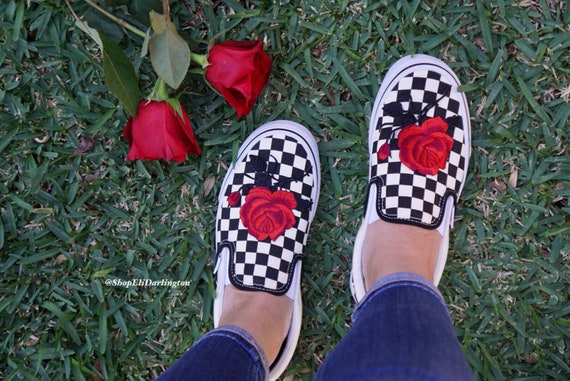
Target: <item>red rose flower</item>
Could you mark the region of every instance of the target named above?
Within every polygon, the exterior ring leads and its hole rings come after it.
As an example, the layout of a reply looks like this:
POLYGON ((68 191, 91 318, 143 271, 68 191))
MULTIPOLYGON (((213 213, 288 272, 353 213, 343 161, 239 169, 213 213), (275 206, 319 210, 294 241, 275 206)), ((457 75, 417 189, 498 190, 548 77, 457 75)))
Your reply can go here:
POLYGON ((383 161, 387 159, 390 154, 391 151, 390 146, 388 143, 383 143, 377 153, 378 160, 383 161))
POLYGON ((268 80, 272 64, 271 59, 263 50, 261 39, 256 41, 227 41, 216 44, 210 50, 208 54, 208 65, 205 70, 205 78, 215 90, 219 92, 236 111, 239 118, 248 114, 251 110, 257 97, 261 92, 268 80))
POLYGON ((426 175, 436 175, 439 169, 445 169, 448 157, 453 145, 453 139, 446 133, 448 126, 446 122, 440 117, 426 119, 420 126, 416 125, 411 125, 406 127, 400 132, 398 140, 398 146, 400 149, 400 161, 412 170, 416 170, 420 173, 426 175))
POLYGON ((180 114, 166 101, 153 101, 143 100, 138 104, 137 115, 133 118, 129 118, 124 130, 124 136, 129 143, 130 149, 126 160, 154 160, 163 159, 180 162, 184 161, 188 153, 200 155, 202 151, 197 142, 193 132, 191 124, 186 113, 182 107, 179 108, 180 114))
POLYGON ((248 228, 248 232, 259 240, 264 240, 268 238, 274 240, 282 234, 287 229, 291 228, 296 222, 296 218, 291 210, 296 207, 297 203, 293 194, 288 191, 278 190, 274 192, 265 187, 255 187, 250 190, 245 199, 245 201, 240 210, 240 217, 244 226, 248 228))

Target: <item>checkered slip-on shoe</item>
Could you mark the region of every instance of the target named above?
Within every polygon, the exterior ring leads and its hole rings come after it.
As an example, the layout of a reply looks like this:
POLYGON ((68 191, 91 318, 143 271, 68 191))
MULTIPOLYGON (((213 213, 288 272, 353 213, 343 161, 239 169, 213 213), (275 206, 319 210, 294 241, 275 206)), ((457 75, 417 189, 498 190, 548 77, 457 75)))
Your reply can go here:
POLYGON ((285 370, 294 353, 301 327, 302 307, 300 288, 301 265, 308 231, 316 211, 320 185, 320 165, 316 140, 305 127, 291 121, 274 121, 266 124, 256 129, 241 146, 235 162, 228 170, 221 187, 216 222, 217 262, 216 266, 217 286, 214 304, 214 325, 218 326, 222 308, 225 286, 231 284, 240 290, 262 291, 277 295, 286 295, 293 300, 293 313, 290 329, 277 360, 270 366, 269 379, 274 380, 285 370))
POLYGON ((449 231, 452 226, 455 207, 464 185, 471 151, 470 134, 470 119, 468 105, 464 94, 457 91, 459 79, 445 63, 430 56, 418 54, 400 59, 391 67, 383 80, 375 101, 369 127, 369 185, 364 220, 355 240, 351 277, 351 291, 356 301, 361 301, 366 292, 361 261, 363 243, 368 225, 380 218, 389 222, 409 224, 430 229, 436 229, 443 235, 434 276, 434 285, 439 284, 447 256, 449 240, 449 231))

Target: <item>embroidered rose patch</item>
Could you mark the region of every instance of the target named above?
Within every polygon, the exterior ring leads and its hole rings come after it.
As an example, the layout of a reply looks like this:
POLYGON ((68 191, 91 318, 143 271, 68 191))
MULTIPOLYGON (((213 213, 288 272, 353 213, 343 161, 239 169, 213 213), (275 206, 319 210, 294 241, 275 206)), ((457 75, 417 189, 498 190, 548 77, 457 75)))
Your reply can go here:
POLYGON ((241 222, 250 234, 260 241, 277 239, 288 229, 294 227, 297 222, 297 217, 292 210, 298 211, 300 217, 305 219, 312 206, 312 201, 298 193, 287 189, 292 182, 300 181, 312 171, 311 163, 307 161, 305 170, 296 172, 290 177, 276 175, 279 171, 279 162, 271 156, 250 155, 245 167, 246 172, 243 176, 251 179, 254 183, 243 184, 240 188, 229 193, 226 199, 229 207, 239 207, 239 217, 241 222))
POLYGON ((255 187, 250 190, 245 198, 245 203, 241 206, 240 213, 240 218, 243 224, 248 230, 248 232, 259 240, 264 240, 268 238, 274 240, 282 234, 286 230, 292 227, 296 222, 296 218, 292 211, 297 205, 295 197, 291 192, 283 190, 277 190, 273 192, 269 189, 265 187, 255 187))
POLYGON ((398 146, 400 150, 400 159, 402 163, 411 169, 425 175, 436 175, 439 169, 444 169, 446 165, 448 157, 453 145, 453 139, 447 134, 448 124, 440 117, 428 118, 420 125, 411 125, 403 128, 398 137, 398 146))

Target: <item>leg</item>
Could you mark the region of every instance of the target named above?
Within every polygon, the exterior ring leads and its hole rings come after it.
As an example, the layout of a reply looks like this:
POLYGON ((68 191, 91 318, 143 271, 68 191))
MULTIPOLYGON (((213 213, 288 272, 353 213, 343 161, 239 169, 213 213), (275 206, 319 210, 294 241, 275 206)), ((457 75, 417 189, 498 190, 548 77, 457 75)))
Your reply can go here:
POLYGON ((216 293, 214 301, 214 330, 199 341, 161 377, 165 379, 232 380, 275 380, 286 368, 294 353, 301 325, 302 304, 300 290, 300 278, 303 253, 309 228, 316 210, 320 183, 320 167, 316 142, 309 131, 294 122, 276 121, 257 128, 241 146, 235 162, 229 169, 222 183, 216 220, 216 293))
POLYGON ((414 226, 390 223, 378 220, 368 226, 363 248, 363 266, 364 278, 368 289, 382 278, 392 273, 407 272, 418 274, 432 282, 441 242, 441 236, 437 231, 419 228, 414 226))
POLYGON ((442 236, 436 231, 412 226, 389 223, 379 220, 369 226, 363 246, 363 266, 368 291, 355 312, 351 330, 327 359, 318 374, 318 380, 472 380, 472 374, 463 356, 442 296, 432 282, 442 236))
POLYGON ((157 381, 175 381, 192 380, 203 381, 208 380, 265 381, 268 370, 268 363, 263 351, 251 336, 243 329, 232 326, 228 326, 210 332, 197 342, 165 372, 158 377, 157 381))
POLYGON ((354 314, 353 327, 318 372, 318 380, 472 380, 472 373, 463 356, 442 296, 432 282, 442 236, 436 231, 412 226, 389 223, 379 220, 369 225, 363 247, 363 269, 368 291, 354 314))
POLYGON ((355 313, 352 328, 326 360, 317 373, 316 380, 448 380, 452 381, 472 380, 472 373, 462 354, 446 307, 437 289, 424 278, 408 273, 397 273, 385 278, 375 285, 355 313))
POLYGON ((249 333, 262 348, 270 364, 274 362, 284 340, 287 335, 290 325, 293 306, 292 300, 285 295, 277 296, 261 291, 256 292, 239 290, 231 285, 227 285, 225 292, 224 303, 220 319, 219 326, 236 326, 240 327, 249 333))
POLYGON ((472 380, 472 374, 463 355, 442 297, 436 288, 447 256, 449 233, 456 203, 463 188, 470 154, 470 134, 469 113, 464 95, 457 92, 459 81, 448 66, 433 57, 418 55, 404 58, 393 65, 383 81, 374 105, 369 129, 370 179, 364 221, 355 241, 351 279, 351 290, 358 303, 351 330, 320 368, 316 379, 331 380, 472 380))

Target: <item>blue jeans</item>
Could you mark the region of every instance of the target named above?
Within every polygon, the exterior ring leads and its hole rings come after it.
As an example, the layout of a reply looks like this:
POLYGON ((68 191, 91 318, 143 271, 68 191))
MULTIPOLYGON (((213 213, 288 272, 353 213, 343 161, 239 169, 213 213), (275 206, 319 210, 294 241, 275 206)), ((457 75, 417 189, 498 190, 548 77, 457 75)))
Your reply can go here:
MULTIPOLYGON (((463 355, 442 296, 434 286, 424 278, 411 274, 400 273, 391 275, 381 280, 369 290, 362 302, 357 306, 353 319, 353 326, 327 358, 316 374, 316 380, 452 380, 456 381, 473 380, 473 375, 463 355)), ((236 327, 221 327, 205 335, 171 367, 159 377, 158 381, 183 380, 264 380, 268 370, 268 364, 263 352, 248 333, 236 327)))

